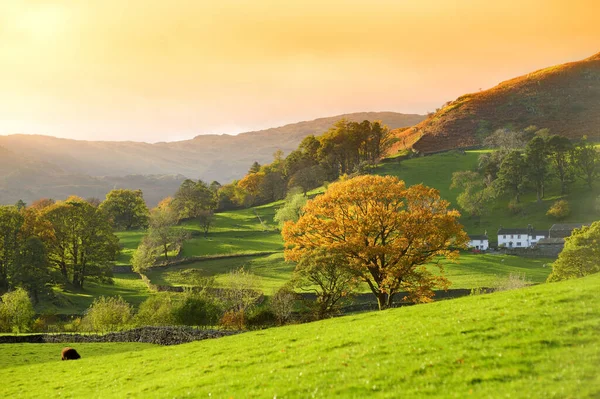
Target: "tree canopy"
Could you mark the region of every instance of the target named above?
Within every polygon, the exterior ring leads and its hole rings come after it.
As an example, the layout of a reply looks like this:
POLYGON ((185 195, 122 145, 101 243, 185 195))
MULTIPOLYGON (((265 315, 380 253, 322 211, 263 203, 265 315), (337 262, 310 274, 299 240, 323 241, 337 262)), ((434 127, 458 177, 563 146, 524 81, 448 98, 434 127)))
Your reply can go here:
POLYGON ((297 261, 318 251, 325 251, 343 257, 347 265, 366 283, 377 298, 380 308, 389 307, 393 302, 394 295, 403 290, 408 291, 411 299, 416 302, 430 301, 435 287, 446 287, 449 283, 444 277, 433 274, 424 265, 440 255, 454 260, 459 256, 458 249, 466 246, 468 237, 458 222, 460 214, 455 210, 448 210, 449 203, 441 199, 437 190, 421 185, 406 187, 404 182, 392 176, 383 177, 367 175, 331 184, 326 193, 308 202, 304 209, 304 213, 297 222, 286 222, 282 232, 285 243, 285 260, 297 261))
POLYGON ((571 236, 565 239, 565 244, 563 249, 554 263, 552 272, 547 281, 557 281, 582 277, 594 273, 600 272, 600 221, 596 221, 589 226, 585 226, 572 232, 571 236))
POLYGON ((133 228, 147 227, 148 222, 149 212, 144 200, 142 190, 137 190, 116 189, 111 191, 106 195, 106 199, 100 204, 100 209, 106 213, 117 229, 122 229, 129 230, 133 228))

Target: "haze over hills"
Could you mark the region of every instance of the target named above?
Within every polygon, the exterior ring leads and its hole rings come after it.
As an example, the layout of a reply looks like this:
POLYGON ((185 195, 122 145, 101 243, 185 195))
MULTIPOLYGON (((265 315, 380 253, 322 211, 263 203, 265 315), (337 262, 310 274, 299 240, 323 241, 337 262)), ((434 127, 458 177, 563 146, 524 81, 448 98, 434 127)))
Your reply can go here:
POLYGON ((114 188, 143 189, 146 201, 152 206, 161 199, 173 194, 183 179, 189 178, 226 183, 243 176, 253 162, 267 163, 272 161, 274 152, 280 149, 286 154, 295 149, 303 138, 312 134, 321 134, 339 119, 344 118, 354 121, 371 120, 380 120, 391 128, 411 126, 423 120, 426 116, 389 112, 367 112, 341 115, 302 122, 264 130, 233 135, 200 135, 190 140, 156 143, 83 141, 57 138, 48 136, 22 135, 0 136, 0 204, 15 203, 19 198, 28 203, 42 197, 62 199, 69 195, 103 198, 108 191, 114 188))
MULTIPOLYGON (((596 139, 600 138, 600 53, 583 60, 555 66, 536 71, 501 83, 494 88, 476 93, 468 94, 448 103, 417 125, 397 134, 403 139, 406 146, 412 145, 415 150, 427 153, 479 145, 484 137, 499 128, 509 128, 520 129, 533 125, 542 128, 549 128, 551 134, 558 134, 574 139, 578 139, 585 135, 596 139)), ((401 141, 397 149, 402 145, 401 141)))

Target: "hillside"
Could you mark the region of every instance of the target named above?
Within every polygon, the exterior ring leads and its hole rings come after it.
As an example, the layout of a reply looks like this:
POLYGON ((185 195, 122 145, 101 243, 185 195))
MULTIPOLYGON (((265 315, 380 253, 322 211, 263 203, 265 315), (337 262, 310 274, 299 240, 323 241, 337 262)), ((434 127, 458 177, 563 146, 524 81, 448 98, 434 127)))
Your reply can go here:
MULTIPOLYGON (((548 128, 552 134, 558 134, 574 139, 587 135, 600 140, 600 53, 584 60, 555 66, 536 71, 501 83, 494 88, 476 93, 468 94, 446 104, 419 124, 406 131, 398 132, 399 137, 404 138, 404 144, 424 153, 475 146, 480 144, 482 139, 497 129, 508 127, 520 129, 533 125, 543 128, 548 128)), ((403 143, 400 141, 392 153, 401 149, 403 143)))
POLYGON ((596 369, 600 359, 600 298, 597 294, 600 274, 586 278, 505 292, 330 319, 324 321, 251 332, 235 336, 168 347, 145 347, 120 344, 124 351, 118 354, 118 345, 105 353, 95 349, 99 344, 76 344, 82 360, 63 362, 57 359, 63 344, 4 344, 0 346, 0 358, 11 358, 0 365, 1 391, 4 397, 184 397, 497 397, 538 398, 561 397, 591 398, 600 395, 600 379, 596 369))
MULTIPOLYGON (((572 213, 560 223, 584 223, 596 221, 600 216, 594 209, 595 200, 600 194, 600 189, 597 184, 592 191, 579 179, 571 185, 569 194, 562 196, 560 192, 560 187, 557 181, 550 181, 546 187, 545 197, 541 203, 537 203, 534 191, 522 196, 523 211, 517 215, 509 212, 507 205, 510 198, 500 197, 495 202, 479 219, 463 215, 460 220, 467 232, 472 235, 488 233, 493 243, 496 239, 495 234, 500 226, 511 227, 525 227, 530 223, 537 229, 549 229, 557 220, 545 214, 557 199, 565 199, 571 204, 572 213)), ((441 197, 451 202, 451 206, 458 209, 457 198, 462 190, 450 189, 453 172, 465 170, 477 170, 478 158, 484 150, 473 150, 461 153, 457 151, 447 152, 424 157, 417 157, 397 162, 391 160, 378 166, 373 172, 380 175, 392 175, 404 180, 407 184, 412 185, 421 183, 439 190, 441 197)))
POLYGON ((201 135, 189 140, 154 144, 134 142, 97 142, 62 139, 46 136, 18 135, 0 136, 0 203, 13 203, 20 199, 30 202, 41 197, 63 198, 69 194, 102 198, 111 188, 142 188, 148 202, 153 205, 166 196, 171 195, 185 177, 210 181, 215 180, 225 183, 243 176, 254 161, 265 163, 271 162, 275 151, 280 148, 286 154, 295 149, 302 139, 311 134, 321 134, 342 117, 355 121, 370 120, 381 120, 391 128, 413 125, 423 120, 424 116, 384 112, 379 113, 372 112, 342 115, 292 124, 276 128, 236 135, 201 135))

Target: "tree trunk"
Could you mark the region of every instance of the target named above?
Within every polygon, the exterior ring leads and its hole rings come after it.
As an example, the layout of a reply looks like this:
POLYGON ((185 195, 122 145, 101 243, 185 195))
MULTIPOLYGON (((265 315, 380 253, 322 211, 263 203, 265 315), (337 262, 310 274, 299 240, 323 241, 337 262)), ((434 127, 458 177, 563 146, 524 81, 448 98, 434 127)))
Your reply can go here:
POLYGON ((379 292, 377 295, 377 298, 379 310, 383 310, 389 308, 390 304, 390 298, 387 293, 383 292, 379 292))

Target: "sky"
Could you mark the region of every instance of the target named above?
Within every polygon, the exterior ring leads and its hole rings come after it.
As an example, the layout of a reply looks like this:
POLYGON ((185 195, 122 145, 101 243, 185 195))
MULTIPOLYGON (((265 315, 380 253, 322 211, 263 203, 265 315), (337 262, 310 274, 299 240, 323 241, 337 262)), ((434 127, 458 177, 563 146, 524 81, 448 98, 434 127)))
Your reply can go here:
POLYGON ((300 0, 168 0, 0 0, 0 134, 41 134, 85 140, 175 141, 209 133, 232 134, 345 113, 365 111, 389 111, 424 114, 463 94, 492 87, 501 81, 552 65, 583 59, 600 52, 600 0, 300 0))

